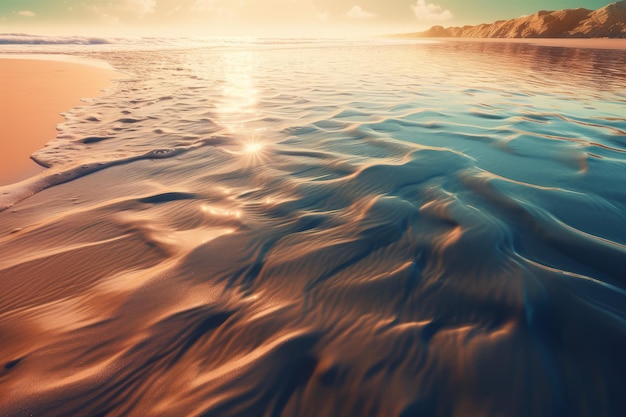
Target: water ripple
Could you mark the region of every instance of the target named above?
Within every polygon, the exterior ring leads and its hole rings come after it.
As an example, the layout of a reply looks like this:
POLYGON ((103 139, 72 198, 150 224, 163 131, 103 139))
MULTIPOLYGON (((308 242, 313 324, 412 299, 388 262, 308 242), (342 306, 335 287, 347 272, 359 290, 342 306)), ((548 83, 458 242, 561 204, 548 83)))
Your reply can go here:
POLYGON ((69 111, 56 139, 32 157, 48 169, 30 181, 0 190, 4 209, 0 214, 0 362, 0 414, 4 415, 359 416, 467 415, 548 416, 620 416, 625 404, 626 280, 622 265, 626 255, 625 133, 624 100, 626 55, 621 51, 556 48, 510 43, 397 43, 259 44, 253 43, 166 50, 81 49, 83 54, 107 60, 130 75, 111 93, 69 111))

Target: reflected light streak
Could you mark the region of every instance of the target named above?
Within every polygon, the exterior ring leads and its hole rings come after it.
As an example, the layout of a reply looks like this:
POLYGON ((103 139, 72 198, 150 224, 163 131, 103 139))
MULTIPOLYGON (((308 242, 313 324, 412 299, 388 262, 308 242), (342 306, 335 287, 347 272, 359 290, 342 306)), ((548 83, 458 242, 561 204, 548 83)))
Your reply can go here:
POLYGON ((238 219, 241 218, 242 214, 240 210, 232 209, 226 209, 207 205, 203 205, 202 210, 203 212, 213 216, 226 217, 230 217, 238 219))
POLYGON ((229 54, 222 76, 224 82, 222 86, 222 101, 219 106, 218 111, 219 123, 225 126, 232 132, 237 133, 244 130, 245 118, 251 114, 255 113, 258 100, 254 77, 257 70, 255 64, 257 59, 252 52, 238 52, 229 54))

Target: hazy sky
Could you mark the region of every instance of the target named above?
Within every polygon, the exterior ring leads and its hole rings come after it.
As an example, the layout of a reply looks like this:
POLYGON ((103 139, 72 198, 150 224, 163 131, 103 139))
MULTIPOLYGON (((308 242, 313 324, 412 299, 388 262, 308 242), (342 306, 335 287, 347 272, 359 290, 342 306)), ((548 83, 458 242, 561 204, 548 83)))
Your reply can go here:
POLYGON ((103 34, 134 35, 138 34, 229 35, 295 34, 300 35, 374 34, 424 30, 435 24, 450 25, 474 24, 519 16, 537 11, 581 7, 596 9, 611 2, 606 0, 415 0, 0 0, 0 32, 56 33, 71 34, 103 34))

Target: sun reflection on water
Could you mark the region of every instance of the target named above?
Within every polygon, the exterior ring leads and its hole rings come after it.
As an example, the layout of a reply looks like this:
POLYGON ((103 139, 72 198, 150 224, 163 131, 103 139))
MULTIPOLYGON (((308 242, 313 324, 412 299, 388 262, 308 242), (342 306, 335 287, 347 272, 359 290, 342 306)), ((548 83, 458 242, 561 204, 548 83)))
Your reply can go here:
POLYGON ((262 152, 263 148, 263 144, 256 142, 251 142, 244 145, 244 152, 248 154, 254 155, 259 153, 262 152))
POLYGON ((257 60, 254 53, 249 51, 240 51, 229 54, 225 59, 225 64, 221 75, 222 85, 222 92, 221 101, 217 109, 218 121, 232 133, 236 134, 245 129, 245 122, 247 118, 257 112, 258 94, 255 77, 258 71, 256 64, 257 60))
POLYGON ((253 138, 243 142, 240 149, 236 152, 242 160, 244 167, 249 168, 260 165, 266 162, 269 156, 267 144, 259 140, 255 135, 253 138))
POLYGON ((234 209, 229 209, 213 206, 203 205, 201 210, 208 215, 220 217, 231 217, 237 219, 241 218, 242 214, 240 210, 234 209))

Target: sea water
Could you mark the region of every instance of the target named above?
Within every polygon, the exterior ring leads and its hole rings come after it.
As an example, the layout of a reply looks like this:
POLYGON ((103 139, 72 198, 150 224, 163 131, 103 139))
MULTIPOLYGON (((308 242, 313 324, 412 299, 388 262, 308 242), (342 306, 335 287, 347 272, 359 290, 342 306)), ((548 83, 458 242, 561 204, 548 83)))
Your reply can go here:
POLYGON ((32 156, 49 170, 32 181, 4 189, 0 219, 0 331, 3 335, 0 407, 1 415, 274 416, 617 416, 626 409, 626 214, 626 52, 510 43, 460 42, 335 41, 314 39, 122 40, 66 38, 41 43, 5 36, 4 50, 60 52, 103 60, 128 75, 106 94, 68 112, 57 138, 32 156))

